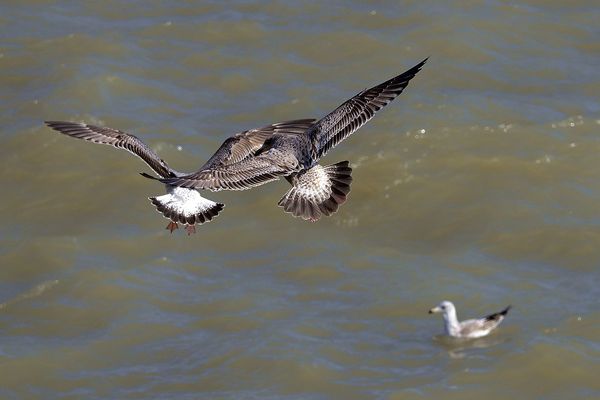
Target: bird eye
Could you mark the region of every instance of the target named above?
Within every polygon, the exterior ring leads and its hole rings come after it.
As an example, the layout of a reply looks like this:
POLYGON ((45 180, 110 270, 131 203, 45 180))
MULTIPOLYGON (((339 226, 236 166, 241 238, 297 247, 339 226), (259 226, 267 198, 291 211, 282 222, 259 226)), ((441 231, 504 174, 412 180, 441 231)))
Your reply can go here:
POLYGON ((441 309, 444 310, 447 308, 445 306, 441 306, 441 309))

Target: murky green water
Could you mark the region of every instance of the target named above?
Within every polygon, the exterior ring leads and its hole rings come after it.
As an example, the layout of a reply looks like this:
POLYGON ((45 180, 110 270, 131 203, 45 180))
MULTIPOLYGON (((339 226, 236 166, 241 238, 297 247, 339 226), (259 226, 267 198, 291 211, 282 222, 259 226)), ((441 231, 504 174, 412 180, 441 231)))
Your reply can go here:
POLYGON ((0 397, 8 399, 469 399, 570 399, 599 397, 600 325, 600 73, 599 8, 594 1, 532 1, 527 4, 488 1, 430 2, 249 3, 5 1, 0 6, 0 187, 0 397), (129 154, 60 136, 42 125, 44 119, 84 120, 130 131, 143 138, 176 169, 193 170, 202 164, 228 134, 277 121, 321 116, 358 91, 407 69, 428 55, 431 59, 402 96, 359 132, 329 154, 324 163, 350 160, 355 168, 351 197, 336 215, 313 224, 291 218, 275 205, 289 185, 283 181, 248 192, 206 194, 228 205, 222 215, 192 236, 164 231, 167 221, 152 209, 146 197, 162 193, 162 188, 136 174, 147 167, 129 154), (490 337, 462 344, 439 339, 443 321, 426 313, 443 298, 454 301, 462 318, 482 315, 511 303, 515 307, 501 328, 490 337))

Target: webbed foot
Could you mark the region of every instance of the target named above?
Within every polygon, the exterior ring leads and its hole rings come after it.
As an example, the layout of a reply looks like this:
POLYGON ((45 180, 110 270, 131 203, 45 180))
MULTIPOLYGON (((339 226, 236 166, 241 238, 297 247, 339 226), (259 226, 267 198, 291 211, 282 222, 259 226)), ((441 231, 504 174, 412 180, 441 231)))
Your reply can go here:
POLYGON ((195 224, 193 225, 188 225, 185 227, 186 233, 187 231, 188 236, 196 233, 196 229, 195 224))
POLYGON ((172 222, 172 221, 167 225, 166 229, 170 231, 171 234, 175 229, 178 229, 178 224, 176 222, 172 222))

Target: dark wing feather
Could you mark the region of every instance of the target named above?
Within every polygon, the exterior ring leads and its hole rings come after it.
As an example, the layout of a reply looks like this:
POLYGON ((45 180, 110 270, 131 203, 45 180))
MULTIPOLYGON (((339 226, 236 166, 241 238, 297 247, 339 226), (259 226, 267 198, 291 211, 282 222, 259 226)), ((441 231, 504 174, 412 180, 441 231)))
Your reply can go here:
POLYGON ((210 169, 214 169, 240 162, 253 155, 262 146, 265 141, 275 133, 290 134, 301 134, 306 132, 316 121, 316 119, 301 119, 276 123, 260 128, 248 130, 234 135, 227 139, 207 162, 200 168, 198 172, 210 169))
POLYGON ((237 163, 223 166, 218 168, 201 170, 195 173, 179 177, 169 178, 159 180, 162 182, 170 185, 196 189, 207 189, 215 191, 224 190, 246 190, 266 183, 277 179, 284 174, 289 172, 287 169, 279 167, 270 157, 271 152, 267 152, 255 157, 251 157, 237 163))
POLYGON ((264 127, 241 132, 225 140, 224 142, 211 158, 196 172, 188 175, 160 180, 163 182, 172 185, 195 189, 224 190, 243 190, 258 186, 277 179, 289 170, 279 167, 273 157, 273 152, 266 151, 256 156, 256 152, 263 146, 264 142, 274 134, 305 134, 314 124, 317 119, 302 119, 275 123, 264 127))
POLYGON ((484 318, 485 321, 497 321, 501 319, 502 317, 506 316, 508 312, 512 307, 511 305, 510 305, 506 307, 506 308, 499 312, 488 315, 485 317, 484 318))
POLYGON ((375 113, 384 107, 397 97, 402 92, 409 82, 420 70, 427 60, 427 58, 420 63, 407 71, 393 78, 374 87, 361 92, 341 105, 335 110, 317 122, 309 132, 314 152, 313 156, 317 159, 321 157, 343 140, 352 134, 373 117, 375 113))
POLYGON ((101 144, 109 145, 117 148, 124 149, 139 157, 160 176, 164 178, 170 177, 174 175, 170 167, 153 151, 139 139, 135 136, 122 131, 105 127, 100 127, 83 123, 68 122, 62 121, 44 121, 48 126, 59 132, 72 137, 101 144))

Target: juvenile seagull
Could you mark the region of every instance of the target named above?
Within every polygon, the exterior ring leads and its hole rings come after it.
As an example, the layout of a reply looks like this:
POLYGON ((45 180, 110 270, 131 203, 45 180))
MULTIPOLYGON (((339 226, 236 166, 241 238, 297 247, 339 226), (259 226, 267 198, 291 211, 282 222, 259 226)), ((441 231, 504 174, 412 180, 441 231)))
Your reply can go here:
POLYGON ((445 332, 449 336, 457 338, 479 338, 487 335, 501 323, 511 308, 510 305, 501 311, 479 319, 471 319, 459 322, 457 318, 455 306, 449 301, 443 301, 437 306, 429 310, 429 314, 436 313, 443 313, 445 332))
POLYGON ((197 172, 185 175, 170 176, 159 180, 169 185, 193 189, 226 190, 244 190, 277 179, 283 175, 292 186, 277 204, 287 212, 307 220, 316 221, 324 215, 328 216, 337 211, 338 207, 346 201, 352 179, 348 160, 325 166, 319 165, 318 161, 330 150, 361 127, 379 111, 397 97, 420 70, 427 60, 427 58, 414 67, 395 77, 369 89, 363 90, 301 133, 275 132, 251 155, 228 165, 204 166, 197 172))
POLYGON ((82 123, 58 121, 46 121, 48 126, 68 136, 127 150, 142 159, 157 174, 157 178, 142 172, 143 177, 160 180, 166 185, 167 194, 149 198, 158 211, 171 221, 167 227, 171 232, 178 228, 178 223, 186 224, 186 231, 190 234, 195 232, 195 225, 209 221, 220 213, 225 205, 202 197, 198 190, 246 190, 278 179, 283 175, 293 186, 278 203, 285 211, 307 220, 316 221, 323 215, 330 216, 346 200, 352 179, 348 160, 323 167, 317 163, 330 149, 349 136, 373 117, 376 112, 388 104, 400 94, 424 64, 425 60, 404 73, 370 89, 362 91, 320 120, 304 119, 277 123, 239 133, 227 139, 209 160, 195 173, 182 173, 173 169, 137 137, 124 131, 82 123))
MULTIPOLYGON (((119 130, 82 123, 58 121, 46 121, 47 125, 53 129, 68 136, 96 143, 103 144, 126 150, 142 159, 160 178, 176 177, 186 175, 174 170, 151 149, 134 135, 119 130)), ((188 235, 195 232, 195 224, 199 225, 212 220, 224 208, 224 204, 212 201, 201 196, 197 190, 165 184, 167 194, 160 196, 148 198, 162 215, 170 221, 167 227, 171 232, 178 228, 178 223, 185 224, 188 235)), ((201 169, 214 169, 241 161, 248 157, 262 145, 266 139, 275 133, 297 134, 305 131, 315 123, 316 119, 305 119, 272 124, 261 128, 241 132, 225 140, 219 149, 204 165, 201 169)), ((145 173, 140 174, 146 177, 157 179, 145 173)))

